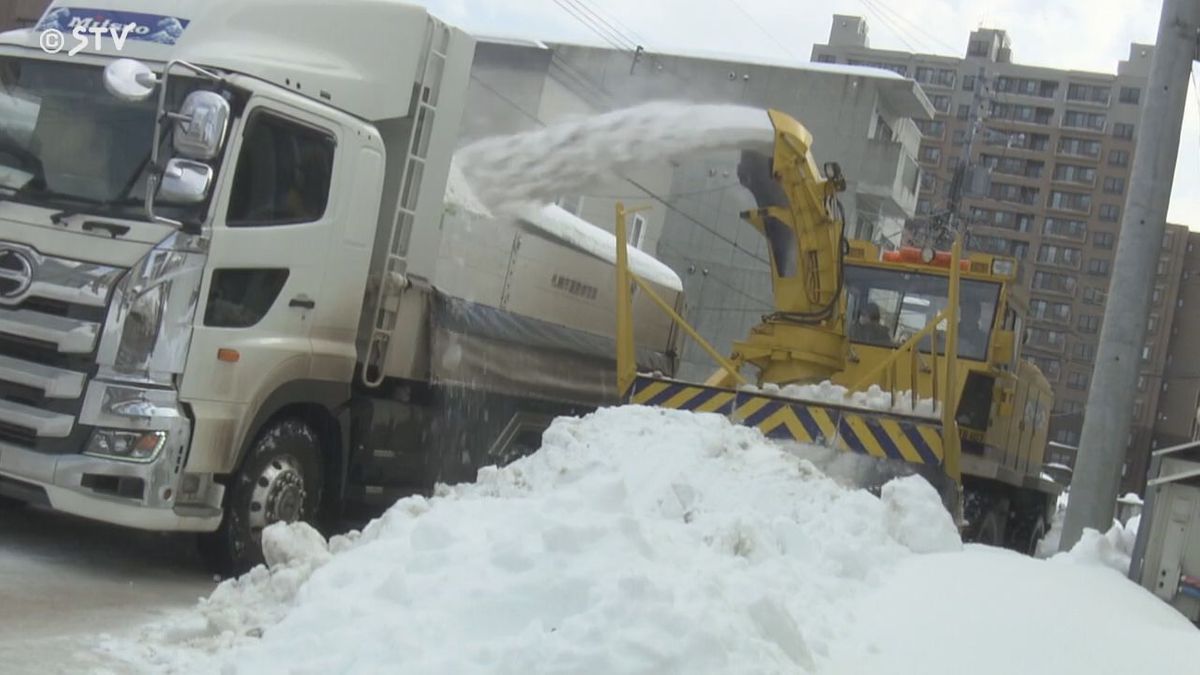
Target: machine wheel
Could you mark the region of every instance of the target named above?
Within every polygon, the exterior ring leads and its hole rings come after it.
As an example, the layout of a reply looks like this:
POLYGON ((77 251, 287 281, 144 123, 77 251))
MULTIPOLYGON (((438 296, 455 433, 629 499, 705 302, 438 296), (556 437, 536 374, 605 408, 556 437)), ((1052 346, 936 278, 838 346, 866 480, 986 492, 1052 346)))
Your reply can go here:
POLYGON ((314 429, 299 419, 289 418, 270 423, 260 432, 228 489, 223 520, 215 532, 200 536, 201 553, 213 572, 225 577, 241 574, 264 561, 261 544, 261 532, 267 526, 276 522, 315 521, 322 497, 321 452, 320 437, 314 429))
POLYGON ((974 542, 991 546, 1000 547, 1004 545, 1003 537, 1004 523, 1004 515, 998 508, 991 508, 983 517, 975 534, 974 542))
POLYGON ((1000 547, 1004 546, 1005 525, 1008 518, 1008 500, 983 490, 966 490, 964 495, 963 514, 967 522, 967 526, 963 533, 964 541, 1000 547))
POLYGON ((1035 554, 1038 543, 1046 535, 1048 528, 1046 519, 1038 512, 1019 515, 1011 522, 1007 545, 1011 549, 1031 556, 1035 554))

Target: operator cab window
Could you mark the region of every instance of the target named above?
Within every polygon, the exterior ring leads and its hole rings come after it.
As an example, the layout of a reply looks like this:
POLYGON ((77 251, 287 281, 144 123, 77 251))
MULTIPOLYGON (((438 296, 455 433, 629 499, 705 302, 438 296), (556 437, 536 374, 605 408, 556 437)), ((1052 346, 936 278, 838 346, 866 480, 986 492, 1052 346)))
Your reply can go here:
MULTIPOLYGON (((851 342, 891 348, 900 346, 925 328, 948 304, 949 280, 944 276, 849 265, 844 268, 848 323, 847 332, 851 342)), ((963 279, 960 286, 960 310, 958 340, 958 356, 968 359, 986 360, 999 294, 999 285, 991 282, 963 279)), ((946 324, 944 319, 934 328, 939 354, 944 353, 946 324)), ((922 352, 929 353, 930 341, 927 335, 918 346, 922 352)))
POLYGON ((258 110, 250 119, 242 143, 226 220, 229 227, 284 225, 316 221, 324 215, 329 194, 335 143, 328 133, 258 110))

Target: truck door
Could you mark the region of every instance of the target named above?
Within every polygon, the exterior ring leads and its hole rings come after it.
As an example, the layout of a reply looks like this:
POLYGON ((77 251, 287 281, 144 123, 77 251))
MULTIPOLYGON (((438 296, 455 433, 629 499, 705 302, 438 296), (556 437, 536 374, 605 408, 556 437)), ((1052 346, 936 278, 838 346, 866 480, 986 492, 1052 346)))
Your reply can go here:
POLYGON ((329 244, 334 231, 338 204, 331 191, 339 129, 334 124, 272 100, 269 107, 253 103, 247 110, 240 133, 234 140, 218 187, 208 264, 201 290, 189 356, 181 386, 181 395, 191 403, 198 424, 188 468, 192 471, 226 472, 235 468, 238 440, 254 431, 247 428, 258 407, 282 384, 303 382, 310 377, 313 358, 310 333, 323 308, 319 305, 329 244))

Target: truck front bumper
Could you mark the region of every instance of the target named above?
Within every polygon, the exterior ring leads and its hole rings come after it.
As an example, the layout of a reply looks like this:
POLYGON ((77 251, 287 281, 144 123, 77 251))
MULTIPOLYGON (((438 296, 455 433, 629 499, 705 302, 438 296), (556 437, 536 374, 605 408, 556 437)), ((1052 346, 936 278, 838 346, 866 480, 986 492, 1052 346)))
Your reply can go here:
POLYGON ((166 441, 150 461, 134 461, 87 454, 80 447, 78 453, 46 453, 0 441, 0 495, 44 505, 59 511, 115 524, 147 530, 204 532, 216 530, 220 523, 223 486, 213 482, 210 475, 194 475, 182 473, 191 434, 190 421, 179 407, 174 391, 92 381, 89 385, 79 422, 95 429, 164 432, 166 441))

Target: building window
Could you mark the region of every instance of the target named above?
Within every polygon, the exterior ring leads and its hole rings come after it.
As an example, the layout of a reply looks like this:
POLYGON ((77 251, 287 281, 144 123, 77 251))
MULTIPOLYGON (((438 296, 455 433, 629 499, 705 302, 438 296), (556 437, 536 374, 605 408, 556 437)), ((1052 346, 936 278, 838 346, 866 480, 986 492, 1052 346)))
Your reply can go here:
POLYGON ((1125 185, 1125 180, 1123 177, 1113 176, 1104 177, 1103 186, 1103 193, 1119 195, 1123 193, 1125 185))
POLYGON ((1038 290, 1061 293, 1070 295, 1074 293, 1076 286, 1076 281, 1075 277, 1064 274, 1041 271, 1035 271, 1032 284, 1033 288, 1038 290))
POLYGON ((1123 139, 1132 140, 1134 136, 1134 125, 1127 123, 1115 123, 1113 129, 1113 137, 1123 139))
POLYGON ((1085 166, 1070 164, 1062 164, 1060 163, 1055 165, 1053 176, 1054 180, 1081 184, 1091 186, 1095 184, 1096 172, 1095 168, 1085 166))
POLYGON ((1099 158, 1101 150, 1101 143, 1097 140, 1084 139, 1071 137, 1064 137, 1059 140, 1057 148, 1059 153, 1069 155, 1092 158, 1099 158))
POLYGON ((1057 359, 1038 356, 1029 356, 1028 360, 1038 367, 1047 378, 1052 381, 1057 381, 1061 373, 1061 362, 1057 359))
POLYGON ((1158 326, 1159 320, 1158 316, 1152 314, 1148 316, 1147 325, 1147 332, 1151 334, 1155 333, 1158 326))
POLYGON ((1098 213, 1100 220, 1107 222, 1119 222, 1120 207, 1112 204, 1102 204, 1099 208, 1098 213))
POLYGON ((941 149, 935 146, 922 146, 920 149, 919 159, 923 162, 931 163, 936 165, 940 161, 941 155, 941 149))
POLYGON ((1066 98, 1070 101, 1078 101, 1103 104, 1106 105, 1110 102, 1111 88, 1106 86, 1078 84, 1073 83, 1068 85, 1066 98))
POLYGON ((961 82, 963 91, 973 92, 975 89, 977 76, 972 75, 968 75, 963 77, 961 82))
POLYGON ((1087 342, 1079 341, 1074 343, 1072 350, 1072 356, 1082 361, 1090 363, 1094 360, 1095 346, 1087 342))
POLYGON ((1094 130, 1097 131, 1103 131, 1106 125, 1106 116, 1101 113, 1094 113, 1081 111, 1067 110, 1064 114, 1062 122, 1062 127, 1070 127, 1094 130))
POLYGON ((836 63, 836 58, 834 55, 826 54, 821 54, 816 57, 816 62, 821 63, 836 63))
POLYGON ((1054 245, 1042 244, 1039 249, 1036 259, 1038 263, 1047 264, 1078 269, 1081 263, 1081 250, 1078 248, 1054 245))
POLYGON ((940 113, 948 113, 951 105, 951 98, 946 95, 930 95, 929 99, 935 110, 940 113))
POLYGON ((920 215, 924 215, 929 213, 931 208, 930 200, 926 199, 918 199, 916 206, 916 214, 920 215))
POLYGON ((1039 193, 1039 189, 1037 188, 1000 183, 993 182, 989 191, 988 197, 996 200, 1031 205, 1037 202, 1039 193))
POLYGON ((1146 345, 1143 347, 1141 359, 1143 362, 1147 362, 1151 360, 1153 355, 1153 350, 1151 345, 1146 345))
POLYGON ((1096 276, 1105 276, 1109 274, 1110 268, 1110 261, 1102 258, 1091 258, 1089 260, 1087 272, 1091 275, 1096 276))
POLYGON ((1130 87, 1124 86, 1120 88, 1119 96, 1119 100, 1121 103, 1132 104, 1139 104, 1140 96, 1140 89, 1136 87, 1130 87))
POLYGON ((1087 232, 1086 222, 1081 220, 1068 219, 1052 217, 1047 217, 1044 222, 1043 229, 1043 235, 1069 239, 1082 242, 1086 240, 1087 232))
POLYGON ((924 136, 941 139, 943 137, 945 124, 943 120, 915 120, 915 124, 924 136))
POLYGON ((1128 151, 1122 150, 1110 150, 1108 154, 1108 161, 1109 165, 1123 167, 1128 165, 1129 161, 1129 155, 1128 151))
POLYGON ((1071 305, 1066 303, 1052 302, 1039 299, 1030 300, 1030 313, 1033 318, 1041 320, 1051 321, 1064 324, 1069 325, 1071 320, 1071 305))
POLYGON ((1068 388, 1079 390, 1085 390, 1087 389, 1089 377, 1087 373, 1074 371, 1070 371, 1067 375, 1066 383, 1068 388))
POLYGON ((1051 208, 1080 212, 1085 213, 1089 213, 1091 204, 1091 196, 1087 194, 1059 191, 1051 191, 1048 198, 1047 206, 1051 208))
POLYGON ((1152 295, 1152 303, 1157 304, 1161 303, 1165 290, 1163 286, 1157 285, 1154 289, 1152 295))
POLYGON ((922 171, 920 177, 920 187, 921 191, 930 191, 934 189, 937 183, 936 174, 926 171, 922 171))
POLYGON ((968 56, 981 56, 985 57, 989 56, 989 48, 987 42, 978 40, 969 42, 968 51, 968 56))
POLYGON ((956 117, 960 120, 966 120, 969 118, 970 110, 970 104, 959 104, 957 107, 956 117))
POLYGON ((1098 306, 1103 305, 1105 298, 1105 292, 1103 289, 1095 287, 1086 287, 1084 291, 1082 300, 1085 304, 1098 306))
MULTIPOLYGON (((1173 246, 1174 236, 1173 232, 1168 231, 1164 233, 1162 247, 1163 250, 1170 250, 1173 246)), ((1189 251, 1191 250, 1189 247, 1189 251)))
POLYGON ((1115 234, 1110 232, 1095 232, 1092 236, 1092 242, 1095 247, 1102 249, 1110 250, 1113 249, 1115 241, 1115 234))
POLYGON ((1097 315, 1088 315, 1087 314, 1079 316, 1078 327, 1081 332, 1087 334, 1093 334, 1098 333, 1101 321, 1101 317, 1097 315))
POLYGON ((952 137, 952 141, 953 145, 958 146, 965 144, 965 138, 966 132, 962 129, 957 129, 953 131, 952 137))

